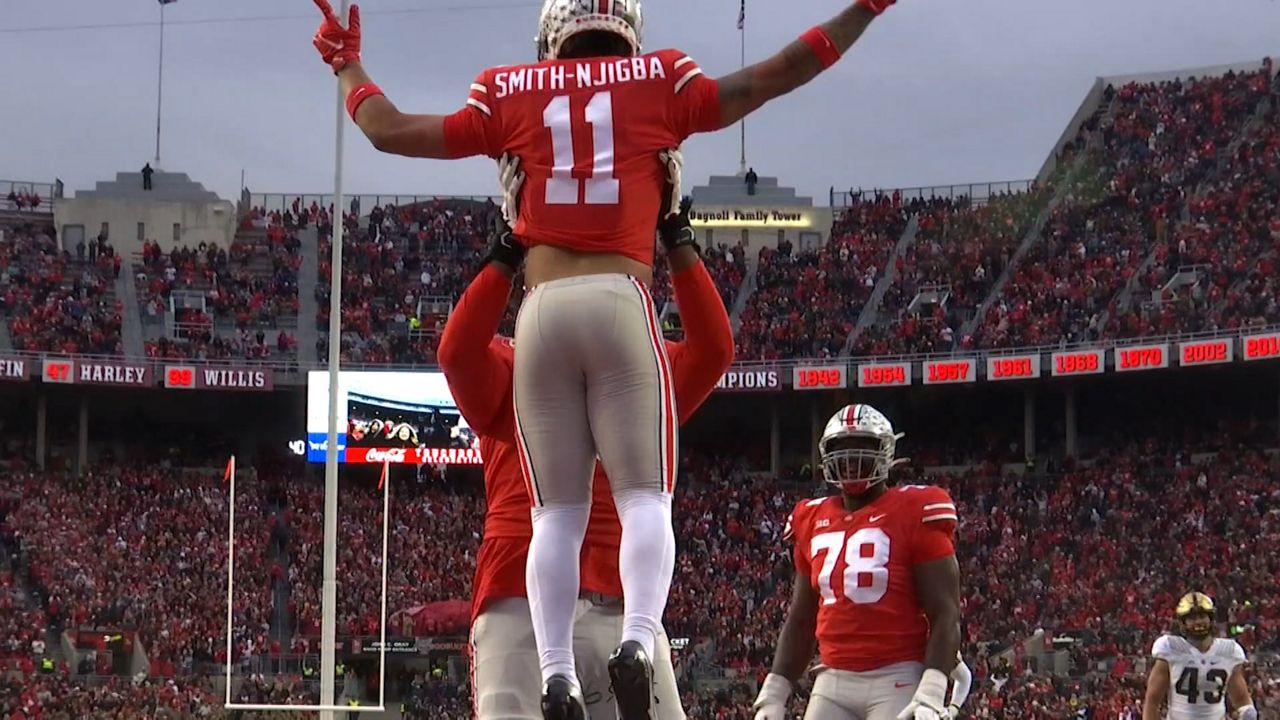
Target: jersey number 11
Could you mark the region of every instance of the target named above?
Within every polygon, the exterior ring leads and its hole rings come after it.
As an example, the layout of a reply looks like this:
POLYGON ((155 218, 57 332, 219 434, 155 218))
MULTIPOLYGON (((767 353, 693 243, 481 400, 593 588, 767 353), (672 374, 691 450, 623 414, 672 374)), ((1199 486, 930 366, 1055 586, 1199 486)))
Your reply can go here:
POLYGON ((612 92, 604 91, 593 95, 585 107, 584 124, 590 126, 594 153, 591 177, 582 182, 572 177, 572 172, 575 165, 574 150, 574 125, 569 96, 557 96, 550 101, 543 113, 544 126, 550 130, 553 158, 553 169, 546 185, 546 205, 579 205, 583 196, 587 205, 613 205, 619 203, 619 181, 613 176, 615 159, 612 92), (585 181, 585 193, 580 191, 585 181))

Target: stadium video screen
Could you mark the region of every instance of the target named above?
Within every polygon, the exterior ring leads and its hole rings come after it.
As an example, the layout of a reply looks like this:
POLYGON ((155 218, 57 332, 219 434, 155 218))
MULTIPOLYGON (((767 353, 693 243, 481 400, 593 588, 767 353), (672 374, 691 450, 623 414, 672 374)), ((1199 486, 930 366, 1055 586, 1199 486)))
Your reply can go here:
MULTIPOLYGON (((461 416, 448 388, 443 374, 438 372, 340 372, 338 389, 338 460, 343 463, 366 464, 477 464, 481 462, 477 437, 461 416)), ((312 371, 307 376, 307 457, 309 462, 324 463, 326 453, 329 376, 328 371, 312 371)))

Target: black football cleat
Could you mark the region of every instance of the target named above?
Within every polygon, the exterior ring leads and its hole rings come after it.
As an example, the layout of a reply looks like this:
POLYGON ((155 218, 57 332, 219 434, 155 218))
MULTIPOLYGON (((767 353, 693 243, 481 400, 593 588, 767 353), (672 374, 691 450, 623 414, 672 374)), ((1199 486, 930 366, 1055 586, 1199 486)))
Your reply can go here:
POLYGON ((618 647, 608 661, 608 670, 617 707, 619 720, 653 720, 652 708, 653 704, 653 674, 652 663, 647 654, 639 643, 634 641, 625 641, 618 647))
POLYGON ((544 720, 586 720, 585 702, 580 690, 563 674, 555 674, 545 682, 543 690, 541 704, 542 713, 544 720))

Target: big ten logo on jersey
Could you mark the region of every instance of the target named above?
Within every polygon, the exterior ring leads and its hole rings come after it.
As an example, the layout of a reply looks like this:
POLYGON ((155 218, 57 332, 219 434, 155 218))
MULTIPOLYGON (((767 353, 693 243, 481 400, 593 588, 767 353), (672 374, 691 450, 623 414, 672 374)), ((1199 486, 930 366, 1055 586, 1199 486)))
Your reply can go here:
POLYGON ((840 575, 840 594, 855 604, 870 604, 878 602, 886 594, 889 584, 889 562, 891 542, 890 536, 879 527, 866 527, 849 534, 844 531, 835 531, 817 534, 810 541, 810 553, 813 561, 822 560, 815 579, 824 605, 833 605, 839 600, 833 583, 833 575, 842 559, 844 568, 840 575))

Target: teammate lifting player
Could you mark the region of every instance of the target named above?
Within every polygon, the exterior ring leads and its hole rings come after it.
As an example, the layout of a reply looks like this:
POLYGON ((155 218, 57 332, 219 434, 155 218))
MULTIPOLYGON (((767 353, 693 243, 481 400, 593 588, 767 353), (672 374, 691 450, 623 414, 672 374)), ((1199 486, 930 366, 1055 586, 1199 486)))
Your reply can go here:
MULTIPOLYGON (((522 478, 515 443, 515 424, 511 398, 513 342, 496 334, 510 295, 513 271, 523 263, 524 251, 504 226, 491 243, 485 266, 458 302, 443 332, 438 357, 459 408, 480 437, 485 473, 487 506, 484 537, 478 556, 472 600, 472 652, 475 716, 480 720, 532 720, 540 717, 538 659, 525 589, 525 558, 531 533, 528 494, 522 478)), ((667 343, 683 421, 703 403, 733 359, 732 329, 715 285, 699 256, 685 206, 681 213, 668 217, 659 227, 686 336, 683 342, 667 343)), ((606 660, 616 644, 621 625, 618 549, 621 529, 604 472, 596 465, 592 513, 581 555, 582 587, 575 623, 575 656, 589 716, 594 720, 615 720, 617 716, 606 670, 606 660)), ((684 720, 665 632, 659 635, 654 663, 657 720, 684 720)), ((514 163, 503 162, 504 194, 510 199, 520 178, 514 163)))
POLYGON ((1182 596, 1175 609, 1175 618, 1180 634, 1165 634, 1156 640, 1151 651, 1152 665, 1148 678, 1142 718, 1149 720, 1223 720, 1228 717, 1224 699, 1229 699, 1235 711, 1231 716, 1237 720, 1258 720, 1258 713, 1253 704, 1244 673, 1246 658, 1243 648, 1234 640, 1214 637, 1215 605, 1207 594, 1192 591, 1182 596), (1161 712, 1167 706, 1167 716, 1161 712))
POLYGON ((652 657, 675 565, 670 501, 676 472, 677 412, 670 364, 649 293, 655 231, 667 177, 655 153, 679 145, 690 135, 730 126, 762 105, 810 81, 835 62, 894 0, 859 0, 824 25, 814 27, 774 57, 718 80, 706 78, 692 58, 672 49, 641 55, 641 12, 638 0, 546 0, 541 13, 537 64, 491 68, 477 76, 464 107, 450 116, 400 113, 360 66, 360 15, 354 6, 345 28, 325 0, 315 0, 325 16, 314 43, 340 79, 350 114, 375 147, 386 152, 417 157, 517 156, 528 174, 514 232, 529 248, 524 272, 529 290, 517 320, 513 388, 518 446, 534 504, 527 582, 544 687, 544 715, 550 720, 581 718, 583 713, 572 651, 573 624, 580 583, 578 556, 590 515, 591 479, 597 457, 607 470, 623 530, 620 553, 625 622, 610 672, 623 720, 649 719, 652 657))
MULTIPOLYGON (((955 716, 945 700, 949 677, 959 666, 959 570, 952 541, 958 513, 947 491, 934 486, 886 487, 891 469, 903 461, 895 457, 898 434, 883 413, 868 405, 855 403, 840 410, 828 421, 819 444, 824 479, 842 490, 837 495, 799 502, 788 520, 784 535, 794 540, 795 581, 789 610, 779 637, 774 664, 755 701, 756 720, 782 720, 793 687, 810 664, 816 644, 823 660, 805 714, 806 720, 932 720, 955 716)), ((968 687, 958 684, 951 703, 958 708, 968 687)))

